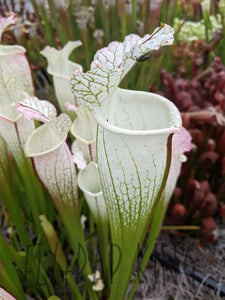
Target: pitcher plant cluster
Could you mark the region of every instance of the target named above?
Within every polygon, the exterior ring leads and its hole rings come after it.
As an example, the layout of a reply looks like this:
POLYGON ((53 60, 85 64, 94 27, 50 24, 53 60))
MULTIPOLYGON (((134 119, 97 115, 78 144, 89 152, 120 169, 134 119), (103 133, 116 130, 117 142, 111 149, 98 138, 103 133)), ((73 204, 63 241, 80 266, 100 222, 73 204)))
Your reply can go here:
MULTIPOLYGON (((140 277, 148 261, 161 227, 168 203, 175 187, 182 163, 186 160, 184 153, 191 150, 191 138, 188 132, 182 127, 181 116, 175 105, 164 97, 151 93, 119 88, 120 83, 135 64, 146 60, 151 52, 172 44, 174 39, 174 30, 169 25, 161 24, 151 35, 147 34, 142 38, 134 34, 127 35, 123 42, 111 42, 108 46, 97 51, 89 71, 83 73, 82 66, 69 60, 69 56, 76 47, 81 46, 81 41, 70 41, 60 50, 48 46, 40 52, 48 61, 48 71, 52 76, 60 113, 50 101, 38 99, 35 95, 30 68, 22 46, 0 45, 0 91, 1 95, 0 114, 0 171, 2 207, 8 227, 8 236, 0 235, 1 286, 18 299, 26 299, 26 295, 36 295, 36 299, 58 299, 56 295, 55 282, 60 287, 63 300, 70 292, 72 299, 126 299, 132 299, 140 277), (139 269, 134 272, 135 261, 141 248, 144 252, 139 269), (54 267, 49 258, 50 253, 54 261, 54 267), (131 281, 132 273, 136 277, 131 281)), ((6 27, 15 22, 15 17, 12 13, 7 19, 1 19, 0 28, 0 36, 6 27)))

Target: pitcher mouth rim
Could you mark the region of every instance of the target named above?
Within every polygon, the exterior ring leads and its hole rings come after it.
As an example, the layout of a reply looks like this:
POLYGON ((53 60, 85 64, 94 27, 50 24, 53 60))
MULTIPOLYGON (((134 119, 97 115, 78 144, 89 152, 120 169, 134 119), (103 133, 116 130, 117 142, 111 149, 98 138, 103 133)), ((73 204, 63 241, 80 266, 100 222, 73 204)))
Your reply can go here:
MULTIPOLYGON (((93 112, 93 117, 99 126, 110 132, 123 135, 136 136, 144 136, 151 135, 166 134, 179 133, 182 127, 182 122, 180 113, 176 106, 170 101, 164 97, 153 93, 146 93, 149 95, 154 95, 155 98, 158 98, 158 100, 164 103, 168 106, 168 111, 171 115, 171 125, 167 127, 158 129, 141 130, 137 130, 127 129, 113 125, 108 120, 104 118, 102 114, 95 112, 93 112)), ((147 92, 141 92, 139 90, 138 93, 145 93, 147 92)), ((128 91, 131 92, 136 92, 138 91, 128 91)))
POLYGON ((1 44, 0 47, 0 56, 5 56, 19 54, 25 54, 26 50, 23 46, 17 45, 9 45, 1 44), (7 53, 7 51, 5 52, 1 52, 2 49, 9 50, 7 53))

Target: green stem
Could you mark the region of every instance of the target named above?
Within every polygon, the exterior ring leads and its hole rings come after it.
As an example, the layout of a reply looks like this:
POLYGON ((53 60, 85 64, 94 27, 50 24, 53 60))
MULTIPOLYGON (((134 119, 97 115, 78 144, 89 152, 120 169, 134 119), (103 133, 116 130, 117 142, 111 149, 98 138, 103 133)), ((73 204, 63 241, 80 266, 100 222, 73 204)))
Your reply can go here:
POLYGON ((48 19, 44 5, 40 4, 39 7, 34 0, 31 0, 31 3, 35 11, 37 18, 38 16, 39 24, 41 25, 43 34, 46 40, 47 44, 54 47, 55 45, 54 35, 53 32, 52 28, 51 23, 48 19), (44 26, 42 25, 42 21, 43 19, 44 26))
MULTIPOLYGON (((10 254, 7 250, 7 246, 5 240, 4 241, 1 231, 0 233, 0 250, 1 248, 0 255, 0 264, 1 262, 3 268, 1 268, 0 273, 0 278, 1 276, 6 279, 4 280, 6 285, 7 283, 9 288, 10 288, 10 292, 18 298, 18 299, 25 300, 25 296, 19 278, 12 261, 11 262, 10 254)), ((1 277, 1 284, 2 282, 3 281, 1 277)))
POLYGON ((88 275, 92 273, 89 260, 88 253, 80 221, 79 212, 74 209, 76 208, 70 205, 65 205, 65 203, 58 203, 57 209, 62 218, 62 220, 67 231, 71 244, 74 254, 78 262, 80 269, 84 276, 86 281, 86 285, 88 290, 89 296, 93 299, 97 299, 97 297, 95 293, 92 288, 92 284, 90 282, 87 278, 88 275))
POLYGON ((132 0, 132 32, 135 33, 136 29, 136 23, 137 7, 137 2, 136 0, 132 0))
POLYGON ((59 24, 60 24, 58 20, 56 11, 54 2, 50 0, 46 0, 48 1, 48 3, 50 10, 51 14, 51 18, 53 19, 55 27, 57 34, 60 39, 62 45, 65 45, 66 41, 67 43, 67 39, 66 37, 63 33, 61 29, 59 24))
POLYGON ((118 1, 116 1, 115 5, 111 5, 109 11, 109 15, 110 23, 112 30, 110 32, 110 37, 112 40, 116 40, 120 41, 121 40, 120 29, 120 22, 118 14, 118 1))
POLYGON ((144 1, 145 3, 144 7, 145 5, 144 18, 144 33, 147 33, 149 30, 149 18, 150 4, 150 0, 146 0, 144 1))
POLYGON ((83 300, 83 298, 76 283, 75 282, 73 277, 72 274, 69 273, 67 276, 67 280, 70 287, 72 293, 73 299, 79 300, 83 300))
POLYGON ((24 159, 24 161, 23 165, 20 165, 19 171, 23 180, 25 193, 30 205, 33 220, 35 227, 36 232, 37 236, 39 234, 43 235, 43 233, 39 220, 39 215, 44 214, 48 216, 45 205, 45 200, 43 196, 43 191, 40 184, 37 179, 32 168, 31 163, 28 159, 24 159))
POLYGON ((111 273, 110 264, 111 258, 109 238, 109 233, 108 220, 103 220, 100 215, 97 222, 96 222, 98 237, 98 241, 102 266, 104 282, 107 290, 106 289, 106 294, 108 297, 111 278, 111 273))
POLYGON ((191 231, 194 230, 198 230, 201 228, 198 226, 186 225, 188 226, 182 225, 184 226, 163 226, 162 225, 161 230, 185 230, 191 231))
POLYGON ((138 268, 136 276, 132 285, 132 288, 129 294, 128 299, 129 300, 133 299, 134 294, 141 276, 142 276, 145 269, 149 261, 150 256, 154 248, 156 240, 160 231, 161 227, 163 221, 167 206, 164 205, 164 198, 162 197, 159 202, 155 210, 150 229, 146 243, 145 251, 140 265, 138 268))
POLYGON ((123 0, 121 1, 119 1, 119 5, 118 6, 119 10, 118 13, 120 16, 120 20, 122 35, 122 39, 126 39, 125 38, 127 34, 127 27, 126 12, 125 1, 123 0))
MULTIPOLYGON (((90 252, 91 264, 94 264, 96 260, 95 249, 96 251, 96 239, 94 238, 93 237, 90 241, 90 252)), ((90 209, 89 211, 88 219, 89 227, 89 232, 94 232, 95 230, 95 224, 94 219, 92 215, 90 209)))
POLYGON ((85 56, 85 60, 87 69, 89 69, 90 65, 90 49, 89 36, 88 32, 87 27, 85 27, 80 29, 81 33, 82 41, 84 46, 85 56))
POLYGON ((166 22, 169 24, 171 24, 174 18, 174 15, 176 11, 177 1, 178 0, 171 0, 169 4, 169 7, 167 11, 167 17, 166 22))
POLYGON ((104 39, 106 44, 108 44, 110 41, 109 21, 109 20, 105 15, 104 7, 103 2, 103 1, 99 0, 101 1, 97 1, 96 9, 96 13, 95 18, 97 23, 99 18, 101 22, 101 25, 99 25, 103 28, 104 34, 104 39))
POLYGON ((22 245, 25 250, 27 246, 31 244, 31 241, 28 233, 25 227, 25 225, 21 212, 18 202, 16 198, 11 191, 6 182, 2 187, 1 191, 2 199, 4 200, 4 204, 5 204, 13 223, 15 226, 18 233, 18 235, 22 244, 22 245))

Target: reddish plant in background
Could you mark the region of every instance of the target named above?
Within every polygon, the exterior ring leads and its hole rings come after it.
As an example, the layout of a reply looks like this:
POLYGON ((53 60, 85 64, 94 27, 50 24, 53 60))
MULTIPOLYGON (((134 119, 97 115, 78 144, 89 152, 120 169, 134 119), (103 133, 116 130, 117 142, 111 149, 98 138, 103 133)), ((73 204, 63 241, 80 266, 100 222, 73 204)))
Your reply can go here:
MULTIPOLYGON (((212 55, 210 47, 203 41, 199 40, 188 46, 186 42, 173 48, 173 58, 176 63, 178 71, 176 77, 165 71, 161 71, 161 82, 163 92, 158 92, 174 102, 182 113, 184 127, 188 130, 192 137, 193 149, 189 156, 188 161, 183 166, 180 178, 168 211, 166 220, 170 224, 184 225, 191 224, 200 226, 200 236, 208 241, 215 241, 213 233, 215 229, 215 224, 214 219, 219 216, 224 220, 224 197, 225 183, 224 179, 225 169, 225 133, 224 129, 225 123, 225 67, 219 57, 215 57, 208 67, 208 58, 212 55)), ((217 35, 217 42, 220 40, 217 35)))

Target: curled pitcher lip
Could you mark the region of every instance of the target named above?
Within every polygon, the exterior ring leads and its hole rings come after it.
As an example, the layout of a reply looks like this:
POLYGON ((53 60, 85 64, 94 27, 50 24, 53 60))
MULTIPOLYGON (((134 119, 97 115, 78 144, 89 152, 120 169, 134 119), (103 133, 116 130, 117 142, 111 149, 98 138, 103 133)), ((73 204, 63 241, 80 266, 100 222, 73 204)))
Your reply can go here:
POLYGON ((124 90, 124 92, 134 93, 138 93, 138 95, 142 95, 145 94, 149 96, 154 96, 155 99, 163 104, 168 111, 168 114, 170 114, 170 124, 168 124, 168 127, 157 129, 138 130, 128 129, 114 125, 107 120, 102 114, 96 113, 93 112, 93 116, 96 122, 102 127, 106 130, 110 132, 123 135, 138 136, 152 135, 163 134, 177 133, 181 130, 182 124, 182 122, 180 114, 177 108, 172 102, 161 96, 153 93, 147 93, 147 92, 124 90))

